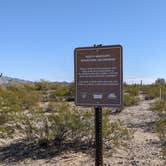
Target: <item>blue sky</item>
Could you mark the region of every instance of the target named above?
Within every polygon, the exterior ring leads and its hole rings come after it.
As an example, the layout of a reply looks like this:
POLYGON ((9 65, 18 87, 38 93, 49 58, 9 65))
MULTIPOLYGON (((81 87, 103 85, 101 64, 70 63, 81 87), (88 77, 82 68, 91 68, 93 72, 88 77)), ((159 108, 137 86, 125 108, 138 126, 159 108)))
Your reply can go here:
POLYGON ((90 46, 94 44, 112 45, 113 44, 121 44, 124 49, 124 78, 129 79, 138 80, 142 79, 146 81, 161 77, 166 78, 166 20, 166 1, 164 0, 0 0, 0 71, 9 76, 31 80, 36 80, 43 79, 53 81, 73 81, 73 52, 74 48, 84 46, 90 46))

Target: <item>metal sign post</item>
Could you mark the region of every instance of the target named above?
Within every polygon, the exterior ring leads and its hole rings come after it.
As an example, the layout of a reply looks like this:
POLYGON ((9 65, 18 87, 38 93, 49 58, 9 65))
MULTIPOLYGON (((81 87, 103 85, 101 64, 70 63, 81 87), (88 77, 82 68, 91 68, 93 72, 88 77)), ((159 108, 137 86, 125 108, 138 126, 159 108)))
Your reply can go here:
POLYGON ((93 47, 88 47, 76 48, 74 52, 74 56, 75 90, 76 88, 75 95, 75 104, 78 106, 86 106, 95 107, 95 141, 96 153, 95 166, 103 166, 103 151, 102 128, 102 106, 111 107, 121 107, 123 102, 123 76, 122 53, 122 46, 118 45, 108 46, 96 45, 93 47))
POLYGON ((102 131, 102 107, 95 107, 95 139, 96 155, 95 162, 95 166, 103 166, 103 146, 102 131))

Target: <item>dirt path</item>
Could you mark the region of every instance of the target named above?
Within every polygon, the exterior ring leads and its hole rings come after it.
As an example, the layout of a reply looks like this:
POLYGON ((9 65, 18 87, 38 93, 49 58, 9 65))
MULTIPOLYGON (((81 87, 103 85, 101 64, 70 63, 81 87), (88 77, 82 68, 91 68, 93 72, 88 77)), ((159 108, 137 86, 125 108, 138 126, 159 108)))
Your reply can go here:
POLYGON ((153 112, 149 110, 150 104, 154 101, 141 101, 141 103, 137 106, 130 107, 123 110, 120 114, 113 117, 112 117, 115 121, 115 119, 119 119, 123 121, 124 125, 135 130, 134 137, 129 144, 129 148, 128 148, 126 153, 120 151, 120 152, 116 154, 115 153, 112 159, 111 165, 121 165, 130 166, 128 165, 135 166, 143 166, 141 165, 150 166, 160 166, 164 165, 164 162, 160 153, 161 150, 160 143, 159 139, 154 129, 155 125, 155 122, 158 118, 158 116, 153 112))
MULTIPOLYGON (((108 166, 121 166, 119 165, 126 166, 164 166, 164 162, 160 153, 161 149, 160 146, 160 142, 157 135, 154 131, 154 124, 158 117, 155 113, 149 110, 150 103, 154 101, 144 101, 142 100, 138 106, 134 106, 126 108, 119 114, 115 115, 111 115, 111 121, 115 120, 120 119, 126 127, 131 128, 135 130, 133 139, 129 142, 129 146, 125 150, 121 149, 114 153, 112 157, 108 157, 104 158, 104 163, 108 166)), ((54 157, 48 160, 44 159, 38 160, 26 160, 14 165, 22 166, 26 165, 27 166, 64 166, 94 166, 94 159, 87 154, 70 152, 71 153, 66 153, 59 156, 54 157)))

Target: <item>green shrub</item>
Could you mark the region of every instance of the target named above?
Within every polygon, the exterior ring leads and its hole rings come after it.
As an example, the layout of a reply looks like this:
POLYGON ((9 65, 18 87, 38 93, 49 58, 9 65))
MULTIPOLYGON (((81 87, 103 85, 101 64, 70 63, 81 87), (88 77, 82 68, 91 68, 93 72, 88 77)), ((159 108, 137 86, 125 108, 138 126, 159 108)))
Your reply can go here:
POLYGON ((7 113, 3 112, 0 111, 0 126, 4 124, 9 121, 9 117, 7 113))
POLYGON ((160 88, 161 90, 161 95, 163 96, 161 96, 163 100, 166 100, 166 85, 145 85, 141 87, 141 91, 148 97, 153 98, 159 98, 160 96, 160 88))
POLYGON ((18 111, 26 109, 29 109, 36 105, 39 100, 39 95, 33 90, 26 89, 27 87, 25 89, 24 85, 16 84, 10 84, 6 86, 8 87, 2 88, 0 90, 0 94, 1 98, 0 99, 1 103, 1 107, 8 107, 10 111, 18 111))
MULTIPOLYGON (((53 87, 49 84, 45 82, 35 84, 10 84, 6 86, 0 87, 0 128, 0 137, 2 138, 15 136, 14 135, 16 131, 24 135, 27 139, 27 141, 36 141, 42 144, 44 142, 48 144, 51 140, 54 142, 60 147, 66 143, 74 144, 72 145, 79 147, 80 144, 86 144, 88 148, 94 144, 94 110, 89 110, 71 105, 68 103, 57 101, 59 102, 55 102, 55 99, 61 99, 67 96, 73 95, 73 85, 69 86, 55 85, 53 87), (48 105, 39 103, 40 99, 45 96, 51 96, 52 102, 48 105), (41 104, 41 107, 38 105, 41 104)), ((105 148, 108 148, 110 144, 112 148, 124 143, 126 139, 129 139, 130 131, 122 126, 120 122, 110 123, 108 111, 103 110, 103 135, 105 144, 105 148)), ((133 97, 129 97, 132 102, 130 104, 137 103, 133 99, 133 97)))
MULTIPOLYGON (((20 113, 16 123, 17 129, 18 130, 25 135, 28 141, 32 141, 49 144, 50 141, 54 141, 59 148, 65 144, 65 143, 69 143, 79 148, 81 144, 86 144, 87 148, 95 143, 94 142, 95 133, 94 130, 94 110, 89 111, 81 109, 81 110, 74 106, 71 107, 69 104, 63 103, 55 103, 50 107, 50 111, 47 114, 41 111, 34 111, 27 114, 20 113)), ((121 121, 110 123, 108 111, 103 110, 103 136, 105 144, 104 143, 104 148, 111 150, 116 147, 122 145, 126 145, 126 140, 130 139, 132 134, 131 131, 126 128, 122 127, 121 121)))
POLYGON ((3 135, 11 135, 11 133, 14 133, 15 129, 15 122, 17 121, 17 117, 26 110, 30 111, 31 110, 38 105, 39 97, 37 93, 37 92, 34 91, 33 86, 21 84, 11 83, 13 84, 8 84, 5 86, 1 86, 0 89, 0 115, 1 135, 3 131, 3 135), (9 132, 8 128, 9 130, 8 124, 13 124, 13 126, 9 128, 11 128, 13 132, 9 132), (6 127, 6 131, 5 129, 6 127))
POLYGON ((122 127, 123 125, 121 121, 119 120, 118 120, 114 122, 110 122, 109 115, 108 111, 104 111, 103 114, 103 135, 104 149, 107 149, 110 153, 110 149, 112 154, 113 151, 112 150, 121 146, 127 147, 127 141, 133 138, 133 132, 135 132, 131 129, 128 129, 124 127, 122 127))
POLYGON ((156 123, 156 130, 159 136, 159 137, 163 144, 162 145, 163 150, 162 151, 164 157, 166 157, 166 102, 164 101, 160 101, 158 100, 151 105, 151 110, 157 113, 158 113, 158 114, 160 118, 156 123))
POLYGON ((38 81, 40 82, 35 82, 34 86, 35 90, 40 91, 44 91, 52 89, 51 88, 51 83, 47 81, 43 80, 38 81))
POLYGON ((0 126, 0 138, 4 138, 5 139, 10 137, 11 138, 12 138, 15 130, 14 130, 13 126, 5 125, 7 126, 0 126))
POLYGON ((156 124, 156 130, 159 134, 159 136, 162 141, 166 141, 166 118, 164 119, 159 120, 156 124))
POLYGON ((124 106, 129 106, 138 105, 140 101, 140 98, 136 96, 130 96, 129 94, 125 94, 127 95, 124 95, 124 106))
POLYGON ((151 110, 156 112, 160 115, 162 115, 166 114, 166 102, 164 101, 157 100, 156 102, 155 100, 155 102, 151 104, 151 110))
POLYGON ((131 85, 125 85, 124 88, 125 92, 129 94, 131 96, 138 96, 139 95, 140 87, 139 86, 131 85))
POLYGON ((151 86, 153 87, 149 87, 147 90, 147 96, 150 97, 155 98, 160 96, 160 89, 159 88, 154 86, 155 87, 151 86))
POLYGON ((164 119, 160 119, 156 124, 156 130, 158 134, 160 139, 162 142, 162 150, 163 148, 162 152, 164 157, 166 157, 166 116, 164 119))

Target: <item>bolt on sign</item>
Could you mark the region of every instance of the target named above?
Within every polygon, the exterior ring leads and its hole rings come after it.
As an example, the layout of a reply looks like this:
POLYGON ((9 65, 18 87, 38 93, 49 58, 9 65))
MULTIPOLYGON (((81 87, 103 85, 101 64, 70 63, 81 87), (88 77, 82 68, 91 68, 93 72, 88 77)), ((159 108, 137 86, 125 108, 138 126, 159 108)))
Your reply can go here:
POLYGON ((122 96, 123 92, 122 81, 123 83, 123 77, 122 54, 122 46, 118 45, 114 45, 112 46, 106 46, 88 47, 76 48, 74 52, 75 72, 75 85, 76 89, 75 96, 75 104, 79 106, 101 106, 120 107, 122 106, 123 98, 122 96))

